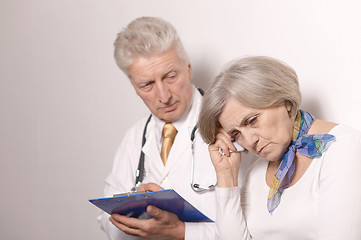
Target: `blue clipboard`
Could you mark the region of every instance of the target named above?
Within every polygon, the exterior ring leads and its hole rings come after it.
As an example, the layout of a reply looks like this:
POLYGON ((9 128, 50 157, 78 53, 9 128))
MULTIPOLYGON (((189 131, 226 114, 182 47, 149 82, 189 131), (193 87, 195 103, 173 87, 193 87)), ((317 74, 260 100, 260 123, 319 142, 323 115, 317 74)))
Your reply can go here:
POLYGON ((152 217, 145 212, 148 205, 152 205, 164 210, 171 212, 177 215, 179 219, 184 222, 214 222, 202 213, 172 189, 167 189, 159 191, 127 194, 119 196, 105 198, 89 199, 90 202, 109 214, 117 213, 120 214, 138 218, 149 218, 152 217))

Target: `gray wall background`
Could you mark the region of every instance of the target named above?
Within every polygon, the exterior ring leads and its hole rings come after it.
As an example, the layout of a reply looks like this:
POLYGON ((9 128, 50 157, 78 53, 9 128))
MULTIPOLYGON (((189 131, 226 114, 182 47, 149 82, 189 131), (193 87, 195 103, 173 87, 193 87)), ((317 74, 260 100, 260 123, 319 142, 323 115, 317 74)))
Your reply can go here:
POLYGON ((115 151, 127 128, 136 120, 148 113, 125 76, 115 65, 112 54, 112 45, 117 32, 134 18, 145 15, 162 17, 175 25, 191 58, 194 72, 194 82, 199 86, 205 88, 226 62, 236 57, 252 55, 265 55, 281 59, 293 67, 298 73, 304 100, 303 108, 320 118, 347 124, 361 129, 361 30, 361 3, 357 0, 305 0, 301 1, 289 0, 184 0, 180 1, 158 0, 104 0, 0 0, 0 190, 0 239, 58 240, 69 239, 106 239, 95 220, 98 210, 86 200, 101 196, 103 181, 111 167, 115 151))

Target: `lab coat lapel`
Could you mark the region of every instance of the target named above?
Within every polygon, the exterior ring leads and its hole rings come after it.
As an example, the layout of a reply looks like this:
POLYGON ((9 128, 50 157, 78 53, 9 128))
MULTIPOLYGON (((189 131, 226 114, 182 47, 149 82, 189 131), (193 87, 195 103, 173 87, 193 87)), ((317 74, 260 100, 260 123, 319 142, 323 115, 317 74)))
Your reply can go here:
POLYGON ((198 114, 198 109, 200 108, 200 104, 202 99, 201 95, 193 85, 193 95, 192 104, 190 110, 182 127, 179 129, 169 155, 167 160, 166 169, 168 172, 176 165, 178 161, 191 161, 190 156, 191 158, 191 143, 190 136, 193 129, 197 122, 198 114), (190 155, 187 155, 187 151, 189 151, 190 155))
MULTIPOLYGON (((147 138, 146 142, 142 149, 145 155, 145 165, 146 171, 151 171, 155 173, 151 175, 157 176, 161 176, 163 172, 164 168, 164 166, 161 159, 158 147, 156 143, 156 138, 155 133, 152 129, 152 131, 148 131, 147 138)), ((152 123, 153 126, 151 128, 155 129, 154 128, 154 120, 152 123)))

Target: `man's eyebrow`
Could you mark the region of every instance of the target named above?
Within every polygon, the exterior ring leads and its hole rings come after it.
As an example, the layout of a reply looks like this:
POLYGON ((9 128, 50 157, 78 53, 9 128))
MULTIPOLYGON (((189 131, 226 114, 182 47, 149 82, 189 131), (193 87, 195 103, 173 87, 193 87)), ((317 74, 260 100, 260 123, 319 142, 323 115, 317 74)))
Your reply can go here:
POLYGON ((166 71, 164 73, 162 78, 163 78, 169 73, 172 71, 173 71, 174 67, 173 65, 172 67, 171 67, 166 71))
POLYGON ((137 82, 136 85, 139 86, 150 83, 151 82, 153 81, 151 80, 144 80, 137 82))
MULTIPOLYGON (((147 84, 154 81, 155 80, 150 79, 148 80, 142 80, 136 83, 139 87, 139 85, 147 84)), ((166 75, 172 71, 174 71, 172 70, 176 67, 174 66, 171 67, 166 71, 163 73, 162 78, 163 79, 164 79, 166 75)))

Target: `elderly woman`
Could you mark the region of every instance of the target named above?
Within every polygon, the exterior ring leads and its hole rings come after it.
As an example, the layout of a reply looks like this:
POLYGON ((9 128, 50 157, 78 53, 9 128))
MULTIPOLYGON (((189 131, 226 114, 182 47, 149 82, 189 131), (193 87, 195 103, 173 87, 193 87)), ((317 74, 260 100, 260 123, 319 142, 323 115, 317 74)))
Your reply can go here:
POLYGON ((222 239, 270 239, 274 240, 317 239, 361 239, 361 132, 343 125, 316 119, 310 113, 300 110, 301 96, 297 76, 293 69, 277 60, 265 57, 250 57, 231 62, 216 78, 204 96, 199 122, 199 130, 204 140, 209 143, 209 151, 217 174, 218 186, 216 190, 217 198, 217 226, 222 239), (260 157, 252 165, 245 176, 238 176, 238 171, 241 161, 241 153, 236 152, 232 141, 236 141, 246 149, 260 157), (239 177, 245 177, 243 187, 237 185, 239 177))

